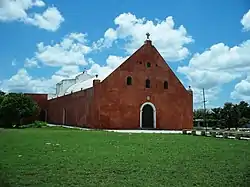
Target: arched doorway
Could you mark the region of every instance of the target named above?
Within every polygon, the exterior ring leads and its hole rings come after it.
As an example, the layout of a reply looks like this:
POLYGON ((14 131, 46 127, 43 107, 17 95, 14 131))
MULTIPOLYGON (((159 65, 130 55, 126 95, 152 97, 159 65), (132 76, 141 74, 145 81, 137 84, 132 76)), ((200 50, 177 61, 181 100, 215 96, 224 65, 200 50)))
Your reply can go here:
POLYGON ((156 109, 154 105, 150 102, 145 102, 147 103, 142 104, 140 110, 140 128, 150 129, 155 128, 156 128, 156 109))

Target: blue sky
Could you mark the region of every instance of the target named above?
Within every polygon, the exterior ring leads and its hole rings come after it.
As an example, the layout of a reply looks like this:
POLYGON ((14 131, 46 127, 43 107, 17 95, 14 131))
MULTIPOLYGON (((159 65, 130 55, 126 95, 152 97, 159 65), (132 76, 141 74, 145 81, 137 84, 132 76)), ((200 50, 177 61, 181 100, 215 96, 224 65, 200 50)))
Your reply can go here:
POLYGON ((145 1, 137 0, 120 1, 116 0, 89 2, 81 0, 69 1, 63 0, 59 1, 45 0, 19 0, 18 2, 9 0, 1 0, 0 5, 0 60, 1 64, 0 73, 0 89, 7 91, 15 91, 47 93, 54 92, 55 84, 62 79, 73 77, 85 69, 91 74, 97 74, 101 77, 105 77, 139 47, 144 43, 146 31, 151 33, 151 40, 186 87, 191 84, 194 92, 194 107, 202 107, 202 88, 205 88, 209 107, 221 106, 225 101, 237 102, 241 100, 250 101, 250 52, 250 0, 223 0, 219 1, 181 0, 170 1, 166 0, 145 1))

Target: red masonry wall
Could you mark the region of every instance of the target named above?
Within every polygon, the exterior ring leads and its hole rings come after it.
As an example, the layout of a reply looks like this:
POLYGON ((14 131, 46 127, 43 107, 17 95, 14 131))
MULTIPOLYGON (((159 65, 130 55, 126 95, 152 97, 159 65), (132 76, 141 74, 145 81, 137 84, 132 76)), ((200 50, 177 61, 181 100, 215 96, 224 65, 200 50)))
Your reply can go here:
POLYGON ((193 97, 191 93, 186 90, 178 79, 155 48, 151 45, 151 41, 147 41, 145 45, 143 46, 107 78, 99 85, 95 89, 99 94, 96 98, 96 106, 99 110, 99 125, 101 128, 130 129, 136 129, 140 128, 140 108, 143 103, 150 102, 156 107, 156 128, 161 129, 191 129, 193 125, 193 97), (127 86, 126 82, 127 76, 132 76, 132 85, 127 86), (145 80, 148 79, 151 81, 151 88, 145 88, 145 80), (164 81, 168 81, 168 89, 164 89, 164 81), (151 67, 147 67, 147 63, 151 63, 151 67))
POLYGON ((48 105, 47 111, 48 115, 48 122, 56 124, 60 124, 75 125, 83 127, 89 127, 90 124, 92 124, 92 117, 93 111, 92 113, 93 107, 92 108, 93 98, 93 90, 92 88, 77 92, 67 95, 49 100, 48 105))
POLYGON ((81 91, 53 99, 48 101, 47 110, 47 118, 49 123, 83 126, 93 128, 126 129, 136 129, 140 128, 140 107, 146 102, 150 102, 156 109, 156 129, 191 129, 193 125, 193 94, 186 90, 170 68, 156 49, 151 43, 151 41, 146 41, 144 45, 138 50, 109 76, 101 82, 95 79, 93 88, 81 91), (151 87, 145 88, 145 80, 150 79, 151 87), (132 76, 132 85, 127 85, 127 77, 132 76), (168 89, 164 89, 164 81, 168 81, 168 89), (150 63, 150 67, 147 67, 147 63, 150 63))

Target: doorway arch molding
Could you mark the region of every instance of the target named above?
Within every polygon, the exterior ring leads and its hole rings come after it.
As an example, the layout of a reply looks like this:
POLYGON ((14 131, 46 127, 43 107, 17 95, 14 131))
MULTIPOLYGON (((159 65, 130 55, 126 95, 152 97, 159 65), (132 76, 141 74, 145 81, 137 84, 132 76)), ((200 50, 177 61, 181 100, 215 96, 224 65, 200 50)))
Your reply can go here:
POLYGON ((153 125, 155 129, 156 127, 156 108, 154 104, 150 102, 146 102, 142 104, 140 108, 140 128, 142 128, 142 119, 143 115, 142 117, 143 108, 144 106, 149 105, 152 107, 153 111, 153 125))

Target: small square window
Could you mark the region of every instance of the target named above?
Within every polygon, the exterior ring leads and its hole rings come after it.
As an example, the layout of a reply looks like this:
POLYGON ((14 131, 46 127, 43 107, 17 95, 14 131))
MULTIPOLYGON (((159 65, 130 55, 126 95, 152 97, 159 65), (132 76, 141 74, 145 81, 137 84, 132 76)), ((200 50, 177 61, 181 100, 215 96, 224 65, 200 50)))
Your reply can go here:
POLYGON ((152 66, 151 65, 148 61, 147 66, 148 68, 152 66))

